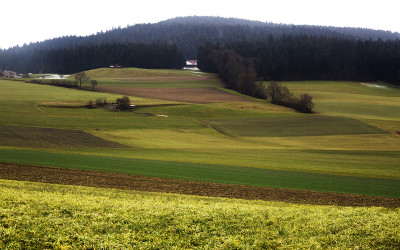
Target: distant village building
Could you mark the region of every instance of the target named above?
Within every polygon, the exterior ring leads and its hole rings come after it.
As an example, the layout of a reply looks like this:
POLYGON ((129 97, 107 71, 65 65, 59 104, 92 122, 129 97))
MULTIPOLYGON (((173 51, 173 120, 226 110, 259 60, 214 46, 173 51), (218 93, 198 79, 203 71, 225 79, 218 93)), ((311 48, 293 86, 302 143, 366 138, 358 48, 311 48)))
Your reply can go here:
POLYGON ((7 70, 6 71, 0 72, 0 77, 2 77, 15 78, 17 76, 16 72, 11 71, 7 70))
POLYGON ((110 64, 110 68, 122 68, 124 67, 119 64, 110 64))
POLYGON ((186 63, 186 68, 197 68, 197 60, 187 60, 186 63))

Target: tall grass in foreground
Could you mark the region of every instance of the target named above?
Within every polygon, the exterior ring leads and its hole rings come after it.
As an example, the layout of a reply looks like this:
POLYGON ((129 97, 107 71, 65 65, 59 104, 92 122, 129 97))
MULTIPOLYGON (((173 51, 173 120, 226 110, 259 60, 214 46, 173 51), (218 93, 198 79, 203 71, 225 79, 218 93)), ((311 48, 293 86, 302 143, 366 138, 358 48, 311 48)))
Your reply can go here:
POLYGON ((343 207, 300 205, 272 202, 250 201, 216 198, 209 198, 169 194, 163 194, 69 186, 0 180, 0 249, 32 248, 36 249, 51 248, 65 249, 74 248, 205 248, 341 248, 389 248, 398 249, 400 245, 400 209, 343 207))

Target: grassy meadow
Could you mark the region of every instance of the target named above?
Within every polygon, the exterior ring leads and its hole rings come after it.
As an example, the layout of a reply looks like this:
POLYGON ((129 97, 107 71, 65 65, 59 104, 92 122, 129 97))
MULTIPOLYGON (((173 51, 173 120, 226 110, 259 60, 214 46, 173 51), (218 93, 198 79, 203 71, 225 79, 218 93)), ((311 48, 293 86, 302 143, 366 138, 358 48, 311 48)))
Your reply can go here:
POLYGON ((177 78, 196 77, 202 72, 191 71, 187 71, 168 69, 156 69, 158 70, 153 69, 131 68, 102 68, 90 70, 86 72, 90 78, 99 79, 110 79, 115 78, 120 79, 143 78, 177 78))
POLYGON ((304 205, 270 202, 189 196, 183 195, 153 193, 57 185, 6 180, 0 180, 0 248, 5 249, 94 249, 105 248, 128 249, 164 249, 168 248, 191 249, 195 248, 230 249, 320 248, 351 249, 397 249, 400 245, 400 208, 393 209, 370 207, 347 207, 304 205))
MULTIPOLYGON (((86 109, 84 105, 99 98, 112 102, 122 96, 100 92, 32 84, 21 81, 0 80, 0 162, 16 163, 187 180, 378 196, 400 198, 400 136, 395 132, 400 130, 400 89, 386 84, 375 85, 350 82, 288 82, 282 83, 297 95, 307 92, 314 97, 316 114, 300 114, 290 109, 252 98, 247 102, 233 102, 194 104, 130 96, 131 102, 141 108, 131 112, 112 112, 105 109, 86 109)), ((23 182, 0 179, 0 249, 53 248, 59 249, 94 248, 202 248, 247 249, 275 248, 398 249, 400 245, 400 208, 324 206, 202 197, 23 182)), ((237 94, 233 91, 223 89, 220 81, 213 75, 174 70, 100 69, 88 73, 99 82, 99 87, 164 88, 214 88, 237 94)))
MULTIPOLYGON (((68 137, 65 131, 77 130, 117 144, 99 147, 75 141, 63 146, 42 134, 26 132, 24 139, 35 143, 31 145, 16 140, 23 135, 15 134, 15 144, 8 135, 8 144, 0 145, 0 157, 3 162, 9 162, 61 167, 78 167, 82 169, 105 171, 124 171, 131 174, 250 185, 363 194, 394 197, 400 197, 397 188, 400 184, 400 137, 391 133, 398 128, 400 89, 386 85, 382 89, 359 83, 345 82, 294 82, 284 83, 297 94, 307 92, 314 96, 316 115, 298 114, 288 108, 277 106, 261 100, 241 103, 185 104, 162 100, 131 97, 132 102, 142 107, 133 112, 112 112, 102 109, 70 108, 74 106, 86 105, 89 100, 105 98, 111 102, 120 96, 106 93, 31 84, 20 81, 2 81, 0 83, 0 124, 18 126, 12 130, 17 131, 24 127, 61 129, 62 138, 68 137), (374 105, 375 100, 377 106, 398 112, 376 112, 367 118, 363 116, 364 109, 356 109, 363 105, 374 105), (115 163, 108 167, 99 160, 99 164, 92 164, 97 159, 106 158, 113 162, 127 162, 122 167, 115 163), (51 160, 63 156, 74 158, 71 162, 51 160), (357 188, 340 183, 351 183, 352 177, 364 180, 352 182, 357 188), (176 166, 187 167, 186 171, 169 169, 176 166), (342 116, 335 110, 338 105, 343 105, 342 116), (226 136, 211 128, 211 125, 231 136, 226 136), (382 188, 371 188, 372 183, 377 183, 382 188), (83 158, 92 157, 90 161, 83 158)), ((136 74, 146 78, 170 73, 172 77, 185 77, 194 72, 153 70, 124 69, 125 84, 135 84, 135 80, 128 80, 136 74)), ((174 80, 161 80, 160 84, 180 84, 173 87, 178 90, 184 83, 174 80)), ((215 79, 200 80, 208 87, 215 79)), ((99 80, 99 86, 110 86, 110 82, 99 80)), ((107 74, 106 69, 97 72, 107 74)))
POLYGON ((399 99, 400 88, 396 86, 380 83, 339 82, 316 82, 288 82, 282 83, 289 87, 293 92, 298 94, 306 92, 313 96, 316 104, 316 109, 319 113, 340 116, 356 118, 382 128, 396 131, 400 131, 400 104, 399 99))

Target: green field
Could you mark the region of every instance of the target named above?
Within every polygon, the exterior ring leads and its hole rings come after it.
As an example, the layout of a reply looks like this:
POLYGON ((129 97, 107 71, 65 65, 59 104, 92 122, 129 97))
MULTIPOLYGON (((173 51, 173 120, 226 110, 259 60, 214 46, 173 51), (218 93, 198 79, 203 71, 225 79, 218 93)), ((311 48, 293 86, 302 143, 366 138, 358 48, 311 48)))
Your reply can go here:
POLYGON ((296 94, 307 92, 313 96, 316 104, 316 109, 319 113, 336 115, 341 116, 351 117, 363 120, 370 119, 368 120, 384 121, 388 122, 393 121, 397 123, 396 127, 400 132, 400 88, 396 86, 381 83, 375 84, 352 82, 288 82, 283 84, 287 85, 296 94))
POLYGON ((336 176, 332 175, 276 170, 233 166, 204 164, 183 162, 161 161, 154 160, 122 158, 81 155, 60 154, 32 151, 10 150, 0 150, 0 156, 3 162, 39 165, 44 166, 52 166, 95 171, 119 173, 132 175, 169 178, 191 180, 207 182, 235 184, 255 186, 263 186, 294 189, 356 194, 377 196, 396 197, 400 198, 400 181, 393 179, 366 178, 346 176, 336 176))
POLYGON ((227 119, 218 121, 221 127, 225 128, 231 131, 235 134, 239 136, 266 137, 281 137, 304 136, 317 136, 340 135, 373 134, 382 134, 386 132, 375 127, 351 118, 338 117, 334 116, 315 115, 294 116, 274 117, 248 119, 227 119))
MULTIPOLYGON (((84 105, 99 98, 112 102, 121 96, 99 92, 32 84, 21 81, 0 80, 0 162, 23 164, 208 182, 400 198, 400 108, 400 89, 386 84, 372 85, 350 82, 285 82, 286 86, 297 95, 307 92, 314 97, 315 114, 299 114, 290 109, 254 99, 241 103, 184 104, 176 102, 130 96, 131 101, 141 108, 131 112, 114 112, 104 109, 86 109, 84 105)), ((277 248, 394 249, 400 248, 399 208, 321 206, 189 196, 34 183, 0 179, 0 249, 55 249, 142 248, 149 249, 172 248, 272 249, 277 248)), ((111 86, 158 88, 223 88, 217 78, 196 79, 196 73, 186 71, 126 69, 120 70, 101 69, 91 72, 101 86, 111 86)))
POLYGON ((168 70, 166 69, 150 69, 128 68, 116 69, 104 68, 87 71, 87 75, 91 78, 97 80, 101 86, 125 87, 138 88, 144 87, 147 88, 178 88, 183 87, 187 88, 210 87, 223 87, 222 81, 213 74, 205 73, 197 71, 168 70))
POLYGON ((176 78, 197 77, 200 75, 192 71, 173 70, 167 69, 152 69, 130 68, 102 68, 86 71, 87 75, 91 78, 100 79, 110 79, 115 78, 119 79, 124 78, 156 78, 160 77, 165 78, 176 78))
MULTIPOLYGON (((126 173, 250 185, 289 188, 400 197, 396 189, 400 181, 400 137, 390 133, 399 126, 396 112, 377 112, 366 119, 360 106, 377 104, 378 108, 383 105, 390 110, 399 110, 400 89, 392 87, 374 88, 359 83, 341 82, 290 82, 285 84, 296 93, 306 91, 315 96, 315 111, 321 114, 308 115, 296 113, 290 109, 270 104, 264 101, 241 103, 166 105, 172 102, 131 97, 133 103, 142 107, 134 112, 112 112, 102 109, 67 108, 86 104, 90 100, 102 98, 112 101, 120 96, 111 94, 2 80, 0 84, 1 95, 0 104, 0 125, 11 125, 30 136, 17 140, 22 134, 15 133, 15 144, 11 143, 10 133, 0 133, 3 143, 0 147, 0 154, 3 161, 50 166, 67 167, 106 171, 121 171, 117 164, 111 168, 100 164, 91 164, 98 159, 112 159, 116 162, 127 161, 132 163, 122 167, 126 173), (34 132, 41 128, 52 129, 52 136, 69 137, 67 131, 79 130, 109 143, 104 145, 79 147, 81 141, 72 139, 64 145, 51 142, 42 134, 34 132), (45 161, 41 154, 72 155, 76 159, 85 156, 93 160, 61 165, 56 161, 45 161), (346 185, 338 186, 352 178, 371 178, 364 182, 355 181, 356 188, 346 185), (316 176, 331 178, 330 182, 322 181, 320 185, 308 180, 316 176), (187 171, 170 170, 177 164, 182 167, 187 166, 187 171), (336 105, 343 105, 342 116, 335 111, 336 105), (218 177, 210 166, 222 167, 218 177), (137 171, 143 165, 135 163, 145 161, 148 169, 137 171), (229 135, 224 135, 209 127, 210 124, 229 135), (381 187, 371 190, 371 182, 381 187), (10 152, 19 156, 7 158, 10 152), (196 169, 202 169, 202 174, 197 174, 196 169), (289 173, 290 179, 280 173, 289 173), (112 143, 124 146, 115 148, 112 143), (23 144, 24 139, 33 142, 23 144), (272 173, 273 178, 264 178, 272 173), (224 170, 231 173, 224 176, 224 170)), ((147 78, 154 74, 171 74, 176 77, 194 74, 183 71, 144 71, 134 69, 124 70, 147 78)), ((212 84, 214 79, 203 80, 212 84)), ((173 84, 182 82, 171 80, 173 84)), ((123 75, 128 78, 134 75, 123 75)))
POLYGON ((392 209, 368 207, 355 208, 347 207, 299 205, 283 203, 200 197, 170 194, 164 194, 69 186, 0 180, 0 248, 5 249, 135 249, 191 249, 195 248, 220 249, 270 249, 281 248, 312 249, 316 248, 331 249, 397 249, 400 245, 400 208, 392 209))

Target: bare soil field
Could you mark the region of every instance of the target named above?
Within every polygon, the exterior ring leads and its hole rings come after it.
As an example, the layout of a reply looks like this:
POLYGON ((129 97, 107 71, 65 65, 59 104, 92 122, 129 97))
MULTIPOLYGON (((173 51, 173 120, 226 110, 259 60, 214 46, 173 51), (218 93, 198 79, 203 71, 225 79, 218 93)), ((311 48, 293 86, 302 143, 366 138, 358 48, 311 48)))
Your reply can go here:
POLYGON ((23 146, 49 148, 53 147, 64 148, 76 147, 85 148, 126 148, 127 146, 123 145, 97 137, 85 132, 78 130, 55 129, 51 128, 43 128, 19 126, 7 125, 0 125, 0 145, 5 146, 23 146))
POLYGON ((0 163, 0 178, 3 179, 49 183, 57 184, 86 186, 104 188, 112 188, 143 191, 186 194, 193 195, 216 197, 237 198, 241 199, 275 201, 324 205, 357 206, 371 206, 394 207, 400 207, 400 198, 391 198, 344 194, 309 191, 295 190, 260 187, 226 184, 222 184, 180 180, 159 178, 141 177, 128 175, 67 169, 0 163))
POLYGON ((140 97, 173 101, 191 103, 196 103, 203 104, 212 103, 235 102, 253 102, 250 99, 232 94, 213 88, 141 88, 119 87, 105 87, 98 86, 97 90, 108 93, 119 94, 123 95, 140 97))

